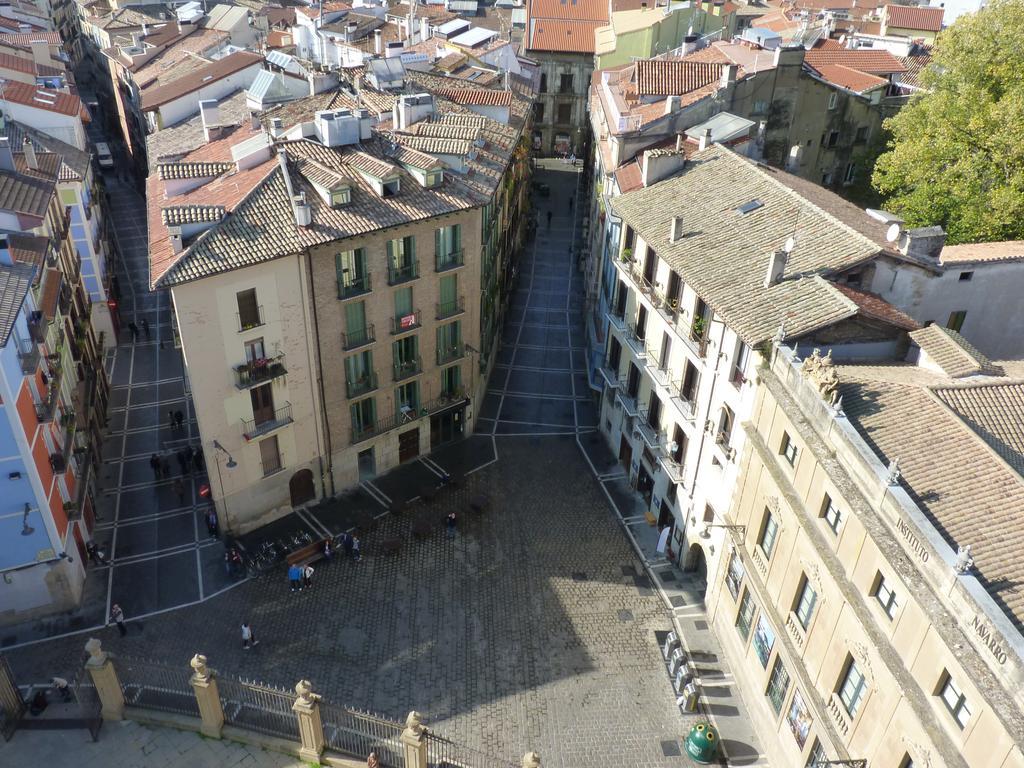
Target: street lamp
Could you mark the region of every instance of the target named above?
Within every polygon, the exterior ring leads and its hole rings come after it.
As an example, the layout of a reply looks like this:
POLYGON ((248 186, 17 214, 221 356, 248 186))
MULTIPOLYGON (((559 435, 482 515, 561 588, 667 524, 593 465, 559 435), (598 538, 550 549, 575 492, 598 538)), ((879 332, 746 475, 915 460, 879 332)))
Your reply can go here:
MULTIPOLYGON (((230 530, 230 524, 225 491, 222 478, 219 457, 215 457, 215 461, 218 474, 218 480, 222 493, 224 516, 224 530, 230 530)), ((227 456, 226 468, 233 469, 238 465, 229 452, 220 444, 218 440, 214 439, 212 444, 213 448, 227 456)))
POLYGON ((237 465, 230 453, 215 439, 213 442, 213 447, 217 450, 225 454, 229 458, 225 465, 228 469, 232 469, 238 466, 237 465))
POLYGON ((741 538, 745 536, 746 526, 744 525, 728 524, 705 524, 704 529, 700 535, 704 538, 710 538, 710 529, 715 528, 722 528, 728 530, 738 531, 741 538))

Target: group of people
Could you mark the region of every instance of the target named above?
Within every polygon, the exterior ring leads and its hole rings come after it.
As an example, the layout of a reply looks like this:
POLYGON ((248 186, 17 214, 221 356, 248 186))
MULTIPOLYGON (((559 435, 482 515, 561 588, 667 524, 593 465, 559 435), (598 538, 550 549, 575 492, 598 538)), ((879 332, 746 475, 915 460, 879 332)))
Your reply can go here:
MULTIPOLYGON (((361 542, 358 535, 345 532, 339 536, 337 545, 329 538, 324 541, 322 550, 324 559, 330 561, 336 555, 338 544, 346 557, 352 558, 356 562, 361 562, 361 542)), ((301 591, 312 586, 311 580, 314 570, 310 564, 302 565, 294 564, 288 567, 288 578, 292 592, 301 591)))
POLYGON ((181 410, 169 409, 168 412, 168 427, 173 432, 183 430, 185 425, 185 415, 181 410))
MULTIPOLYGON (((200 473, 204 471, 205 466, 202 452, 197 450, 190 445, 186 445, 174 453, 179 467, 179 474, 183 477, 195 472, 200 473)), ((150 456, 149 465, 153 471, 155 480, 170 479, 172 475, 169 454, 162 455, 155 453, 150 456)))
MULTIPOLYGON (((128 323, 128 328, 132 335, 133 341, 137 340, 139 335, 139 326, 133 321, 128 323)), ((150 327, 147 319, 144 318, 140 320, 142 329, 148 341, 150 338, 150 327)))

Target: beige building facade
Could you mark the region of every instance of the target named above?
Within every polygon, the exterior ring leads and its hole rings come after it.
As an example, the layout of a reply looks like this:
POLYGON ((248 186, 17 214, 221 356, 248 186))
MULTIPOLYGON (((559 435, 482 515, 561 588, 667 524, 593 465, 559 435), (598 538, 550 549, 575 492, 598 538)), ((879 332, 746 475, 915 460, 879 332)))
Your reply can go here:
MULTIPOLYGON (((978 565, 953 544, 965 544, 950 504, 971 504, 946 489, 942 480, 923 486, 924 471, 955 477, 959 471, 943 460, 955 455, 990 482, 1001 482, 1007 468, 954 413, 928 412, 947 391, 964 394, 1020 384, 992 378, 975 384, 911 364, 833 366, 814 355, 802 362, 791 347, 773 344, 755 375, 759 382, 754 409, 742 427, 746 435, 734 502, 725 517, 729 538, 709 582, 707 605, 743 696, 751 708, 772 765, 815 765, 825 760, 862 761, 874 768, 945 766, 961 768, 1017 768, 1024 765, 1024 649, 1018 604, 1007 605, 996 579, 1012 579, 1020 566, 998 563, 990 543, 975 536, 978 565), (931 445, 932 455, 914 456, 903 443, 906 477, 888 455, 894 433, 916 433, 919 446, 931 445)), ((975 496, 978 516, 986 514, 984 493, 975 496)), ((930 359, 913 344, 908 358, 930 359)))

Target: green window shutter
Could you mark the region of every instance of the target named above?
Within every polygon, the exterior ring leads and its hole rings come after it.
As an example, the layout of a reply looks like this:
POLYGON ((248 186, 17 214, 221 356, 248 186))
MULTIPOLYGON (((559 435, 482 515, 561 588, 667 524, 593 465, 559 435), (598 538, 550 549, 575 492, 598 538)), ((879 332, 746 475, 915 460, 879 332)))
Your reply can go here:
POLYGON ((356 356, 346 358, 344 363, 346 376, 346 381, 351 383, 356 381, 358 377, 358 368, 356 356))
POLYGON ((413 310, 413 289, 410 285, 406 287, 401 288, 395 292, 395 315, 398 318, 411 314, 413 310))
POLYGON ((367 274, 365 250, 362 247, 353 251, 350 258, 352 263, 350 269, 353 278, 363 278, 367 274))
POLYGON ((368 408, 369 422, 372 424, 376 422, 376 416, 375 397, 370 397, 367 401, 369 404, 368 408))
POLYGON ((389 265, 394 266, 398 265, 397 257, 398 255, 398 247, 397 245, 398 241, 394 240, 389 240, 387 243, 387 260, 389 265))
POLYGON ((350 416, 353 429, 359 431, 363 426, 360 403, 355 403, 350 406, 350 416))
POLYGON ((393 351, 393 363, 396 367, 401 365, 403 361, 402 341, 400 340, 393 343, 392 347, 393 351))
POLYGON ((409 236, 404 239, 404 245, 406 253, 406 264, 410 264, 414 263, 416 254, 415 249, 415 237, 409 236))
POLYGON ((439 282, 439 298, 442 305, 447 307, 457 300, 457 280, 458 278, 456 274, 443 276, 439 282))
POLYGON ((454 346, 461 342, 461 321, 456 321, 451 324, 451 344, 454 346))
POLYGON ((445 256, 444 248, 443 228, 439 228, 434 231, 435 237, 435 255, 440 256, 445 256))
POLYGON ((461 224, 452 225, 451 232, 452 232, 451 243, 453 252, 458 252, 461 248, 461 224))
POLYGON ((351 334, 365 329, 366 325, 365 302, 359 301, 345 305, 346 325, 346 331, 351 334))

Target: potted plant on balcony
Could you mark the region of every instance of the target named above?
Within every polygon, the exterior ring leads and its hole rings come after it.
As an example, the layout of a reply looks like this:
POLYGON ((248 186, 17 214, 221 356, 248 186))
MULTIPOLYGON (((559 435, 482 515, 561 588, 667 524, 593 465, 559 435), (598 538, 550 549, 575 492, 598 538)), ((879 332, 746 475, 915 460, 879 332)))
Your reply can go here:
POLYGON ((695 341, 703 341, 705 337, 706 327, 706 318, 702 316, 698 316, 694 318, 692 328, 692 336, 695 341))
POLYGON ((633 260, 633 251, 631 248, 627 248, 622 251, 621 258, 622 263, 631 263, 633 260))

